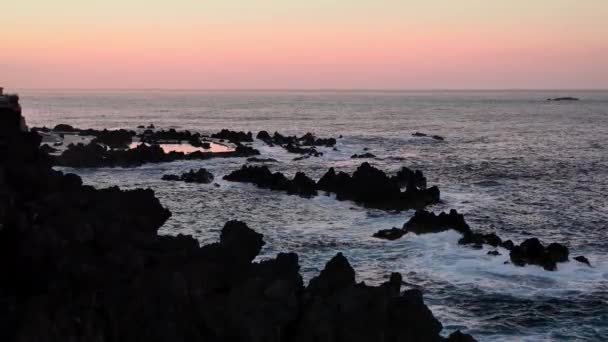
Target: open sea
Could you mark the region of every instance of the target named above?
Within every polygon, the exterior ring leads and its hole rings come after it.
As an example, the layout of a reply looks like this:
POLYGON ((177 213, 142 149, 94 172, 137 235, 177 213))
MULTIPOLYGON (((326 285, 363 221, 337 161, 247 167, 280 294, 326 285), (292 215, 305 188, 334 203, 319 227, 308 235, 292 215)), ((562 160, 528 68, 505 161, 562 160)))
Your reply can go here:
POLYGON ((139 124, 212 133, 224 128, 256 132, 260 130, 301 135, 310 131, 321 137, 338 137, 337 151, 320 147, 325 156, 297 161, 280 147, 270 147, 257 140, 253 145, 263 153, 260 157, 277 159, 270 170, 284 172, 290 177, 300 170, 317 180, 330 167, 351 173, 363 160, 349 158, 365 149, 379 157, 369 162, 390 173, 404 166, 423 171, 430 185, 438 185, 444 202, 428 209, 437 212, 455 209, 462 213, 473 230, 494 233, 518 243, 535 236, 544 243, 561 242, 570 248, 571 257, 585 254, 593 267, 574 261, 558 264, 558 270, 552 273, 536 266, 517 267, 507 263, 508 251, 498 248, 502 256, 487 256, 488 248, 477 250, 456 244, 460 236, 453 231, 426 235, 408 234, 395 242, 371 238, 376 230, 402 226, 414 212, 393 213, 365 208, 324 195, 309 199, 261 189, 249 184, 223 182, 222 177, 246 163, 243 157, 144 165, 136 168, 62 169, 79 174, 86 183, 98 187, 151 188, 173 215, 160 230, 162 234, 192 234, 204 244, 217 241, 225 221, 239 219, 266 237, 261 259, 286 251, 298 252, 305 282, 320 271, 332 256, 343 251, 356 270, 359 282, 380 283, 393 271, 401 272, 409 285, 423 288, 426 303, 444 326, 445 335, 460 328, 482 341, 608 340, 608 91, 428 91, 152 91, 45 91, 21 90, 21 103, 29 126, 51 126, 63 122, 79 128, 136 128, 139 124), (160 181, 164 173, 180 173, 203 166, 213 173, 219 186, 160 181), (547 102, 547 97, 577 96, 581 102, 547 102), (412 137, 414 131, 444 136, 446 141, 412 137))

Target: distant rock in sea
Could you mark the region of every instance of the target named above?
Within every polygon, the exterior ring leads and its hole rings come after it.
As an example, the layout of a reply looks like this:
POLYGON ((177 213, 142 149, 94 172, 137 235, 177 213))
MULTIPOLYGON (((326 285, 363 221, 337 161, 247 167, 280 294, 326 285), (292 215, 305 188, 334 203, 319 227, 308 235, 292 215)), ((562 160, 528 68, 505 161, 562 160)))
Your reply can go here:
POLYGON ((581 99, 574 97, 559 97, 555 98, 548 98, 547 101, 578 101, 581 99))

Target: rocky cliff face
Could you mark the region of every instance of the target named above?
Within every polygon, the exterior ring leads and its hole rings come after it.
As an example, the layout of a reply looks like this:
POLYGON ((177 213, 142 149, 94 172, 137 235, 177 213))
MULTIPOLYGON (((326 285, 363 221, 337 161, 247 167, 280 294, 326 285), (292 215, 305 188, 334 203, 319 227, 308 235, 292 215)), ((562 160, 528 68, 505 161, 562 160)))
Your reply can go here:
MULTIPOLYGON (((79 176, 52 171, 46 155, 39 151, 40 137, 35 133, 21 132, 16 125, 1 132, 0 167, 0 267, 4 273, 0 285, 0 341, 330 341, 442 341, 440 324, 425 305, 418 290, 401 291, 401 275, 392 274, 389 281, 376 288, 355 282, 355 271, 340 253, 329 261, 324 270, 305 287, 299 274, 298 255, 280 254, 273 259, 252 263, 264 244, 263 237, 239 221, 229 221, 222 230, 219 242, 201 247, 191 236, 158 236, 157 230, 171 214, 160 205, 152 190, 97 189, 83 185, 79 176)), ((447 340, 470 341, 471 336, 455 333, 447 340)), ((19 115, 15 111, 1 115, 19 115)))

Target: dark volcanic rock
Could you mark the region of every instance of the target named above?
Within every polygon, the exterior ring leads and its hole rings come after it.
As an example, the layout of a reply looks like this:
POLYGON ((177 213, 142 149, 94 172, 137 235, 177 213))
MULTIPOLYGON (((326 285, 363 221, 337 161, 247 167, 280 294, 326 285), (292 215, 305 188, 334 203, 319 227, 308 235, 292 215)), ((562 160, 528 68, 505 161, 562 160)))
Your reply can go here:
POLYGON ((317 185, 318 189, 330 192, 336 193, 338 200, 352 200, 363 205, 371 208, 404 210, 415 208, 421 208, 439 201, 440 193, 438 187, 432 187, 428 189, 420 190, 416 188, 408 188, 406 191, 402 192, 397 182, 391 180, 384 172, 373 167, 368 163, 363 163, 357 169, 352 176, 342 172, 338 173, 332 168, 318 181, 317 185))
POLYGON ((556 98, 550 98, 546 100, 548 101, 578 101, 581 99, 574 97, 558 97, 556 98))
POLYGON ((122 150, 112 150, 93 142, 87 145, 81 144, 73 145, 72 143, 61 155, 54 158, 56 165, 79 168, 84 167, 134 167, 149 163, 171 162, 177 160, 204 160, 213 158, 242 157, 247 157, 255 155, 259 155, 259 151, 247 146, 238 144, 235 151, 227 152, 202 152, 198 151, 188 154, 180 152, 173 152, 165 153, 159 145, 148 145, 143 143, 132 149, 122 150))
POLYGON ((124 130, 114 130, 110 131, 106 130, 102 130, 95 134, 95 138, 93 140, 94 143, 105 145, 111 148, 128 148, 131 143, 132 143, 132 139, 136 132, 124 130))
POLYGON ((394 228, 381 230, 373 234, 373 237, 389 240, 395 240, 400 238, 408 232, 406 230, 393 227, 394 228))
POLYGON ((183 181, 187 183, 199 183, 208 184, 212 182, 214 178, 214 176, 204 168, 200 168, 199 170, 195 171, 196 170, 191 170, 185 173, 180 176, 174 175, 168 174, 170 175, 163 175, 162 180, 173 181, 183 181))
POLYGON ((240 132, 227 130, 228 129, 223 129, 219 132, 214 134, 210 137, 214 138, 227 140, 234 143, 253 142, 253 137, 251 131, 246 133, 241 131, 240 132))
POLYGON ((588 265, 588 266, 592 266, 591 265, 588 259, 584 256, 579 256, 572 258, 577 261, 588 265))
POLYGON ((419 137, 426 137, 427 135, 427 134, 419 132, 416 132, 412 134, 412 136, 419 137))
POLYGON ((445 138, 441 136, 437 135, 433 135, 432 138, 436 140, 443 141, 445 140, 445 138))
POLYGON ((488 251, 487 253, 488 255, 497 256, 501 255, 501 253, 496 250, 492 250, 494 251, 488 251))
POLYGON ((376 156, 374 154, 370 153, 364 153, 360 154, 353 154, 351 157, 351 159, 361 159, 372 158, 376 158, 376 156))
POLYGON ((301 137, 293 136, 285 136, 277 132, 275 132, 272 136, 266 131, 260 131, 256 136, 257 139, 264 141, 267 145, 272 146, 278 145, 282 147, 290 153, 298 154, 311 155, 316 157, 324 155, 320 152, 319 152, 314 148, 315 146, 332 147, 336 144, 336 138, 316 138, 312 133, 308 133, 301 137))
POLYGON ((557 243, 553 243, 545 248, 541 242, 536 238, 529 238, 519 245, 514 246, 510 253, 510 258, 513 264, 520 266, 524 266, 527 264, 533 264, 541 266, 546 270, 552 271, 557 269, 556 263, 568 261, 569 252, 567 247, 557 243))
MULTIPOLYGON (((190 236, 158 236, 157 231, 170 215, 150 190, 97 189, 84 185, 78 176, 54 171, 39 147, 41 138, 36 133, 22 133, 5 129, 0 139, 0 267, 6 276, 0 284, 0 341, 244 341, 290 342, 295 341, 444 341, 439 334, 442 327, 422 301, 422 294, 416 290, 400 291, 402 280, 400 274, 392 274, 389 281, 377 287, 356 283, 354 271, 342 255, 335 256, 306 289, 299 273, 298 256, 291 253, 252 263, 264 244, 262 236, 238 221, 229 221, 222 229, 219 242, 203 246, 190 236)), ((457 335, 460 341, 469 337, 457 335)))
POLYGON ((67 132, 74 133, 79 132, 82 130, 73 127, 73 126, 66 124, 57 124, 53 129, 53 131, 58 132, 67 132))
POLYGON ((55 153, 59 151, 59 150, 52 147, 46 144, 42 145, 40 147, 41 152, 48 154, 55 153))
POLYGON ((277 160, 272 158, 263 158, 251 157, 246 159, 249 162, 266 163, 272 163, 277 162, 277 160))
POLYGON ((458 213, 456 210, 452 209, 448 214, 442 212, 439 215, 423 210, 416 211, 414 215, 409 221, 404 224, 403 229, 407 231, 417 234, 436 233, 452 229, 464 234, 470 233, 471 229, 464 219, 463 215, 458 213))
POLYGON ((293 194, 305 197, 317 196, 316 183, 301 172, 297 172, 293 180, 288 179, 281 172, 272 173, 267 166, 254 166, 244 165, 241 169, 234 171, 228 175, 224 176, 225 180, 237 182, 253 183, 259 187, 274 190, 284 191, 289 194, 293 194))
POLYGON ((391 177, 391 180, 397 183, 401 188, 404 187, 411 189, 423 190, 427 188, 427 180, 424 176, 422 172, 418 170, 414 171, 406 167, 402 167, 397 173, 397 174, 391 177))
POLYGON ((187 142, 196 147, 203 147, 201 141, 201 135, 198 133, 192 133, 188 130, 184 131, 178 131, 174 129, 164 130, 155 131, 151 129, 147 129, 147 130, 140 134, 139 135, 140 141, 151 144, 157 144, 164 143, 175 142, 179 143, 183 141, 187 142))

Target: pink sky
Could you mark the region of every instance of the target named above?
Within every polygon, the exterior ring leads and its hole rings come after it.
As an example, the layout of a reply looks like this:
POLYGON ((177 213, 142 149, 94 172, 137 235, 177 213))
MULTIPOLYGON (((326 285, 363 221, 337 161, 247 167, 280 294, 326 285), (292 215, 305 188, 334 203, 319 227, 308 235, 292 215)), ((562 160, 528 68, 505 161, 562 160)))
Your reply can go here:
POLYGON ((454 89, 475 88, 608 88, 608 1, 587 0, 583 5, 563 0, 538 0, 534 2, 517 0, 507 6, 479 0, 445 1, 430 0, 428 5, 414 1, 356 1, 347 8, 326 0, 314 0, 300 7, 269 0, 250 0, 247 4, 226 0, 231 6, 214 6, 186 0, 178 0, 169 7, 132 0, 123 5, 117 0, 108 0, 98 9, 69 0, 56 0, 50 8, 35 7, 32 0, 24 0, 12 4, 1 16, 10 15, 0 35, 0 83, 9 88, 182 88, 222 89, 231 88, 347 88, 454 89))

